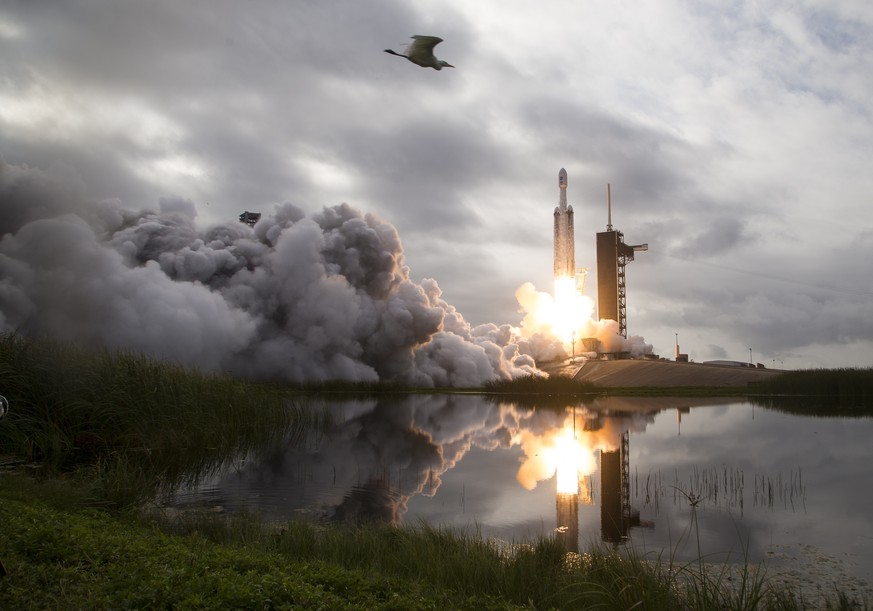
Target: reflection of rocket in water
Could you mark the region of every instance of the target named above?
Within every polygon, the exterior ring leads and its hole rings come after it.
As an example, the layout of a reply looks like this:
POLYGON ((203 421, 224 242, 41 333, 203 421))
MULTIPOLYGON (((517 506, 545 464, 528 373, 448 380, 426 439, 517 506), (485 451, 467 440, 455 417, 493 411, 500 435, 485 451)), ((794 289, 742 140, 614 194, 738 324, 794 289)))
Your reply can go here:
POLYGON ((585 465, 580 459, 579 452, 584 454, 586 450, 577 435, 576 422, 577 418, 575 405, 572 409, 573 429, 565 429, 564 442, 564 451, 558 453, 559 458, 555 469, 557 493, 556 498, 556 535, 567 551, 579 553, 579 504, 591 505, 591 474, 582 474, 583 470, 587 470, 585 465), (574 451, 566 451, 571 442, 574 451))
POLYGON ((554 211, 554 278, 569 277, 574 277, 575 273, 574 235, 573 207, 567 204, 567 171, 562 168, 559 172, 559 183, 560 195, 559 204, 554 211))
POLYGON ((576 492, 566 492, 559 489, 556 495, 556 527, 555 531, 558 539, 562 542, 566 550, 579 553, 579 504, 592 505, 592 499, 590 491, 591 475, 584 475, 578 478, 578 487, 576 492))
POLYGON ((570 493, 558 492, 556 498, 557 527, 555 531, 558 539, 563 543, 564 547, 567 551, 578 553, 579 525, 578 508, 579 510, 579 495, 570 493))

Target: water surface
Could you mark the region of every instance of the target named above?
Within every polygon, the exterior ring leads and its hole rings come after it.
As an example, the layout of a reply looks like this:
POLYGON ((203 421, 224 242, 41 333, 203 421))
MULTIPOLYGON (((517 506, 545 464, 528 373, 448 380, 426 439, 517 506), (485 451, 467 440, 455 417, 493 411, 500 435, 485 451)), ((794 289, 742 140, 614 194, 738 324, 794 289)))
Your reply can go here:
POLYGON ((215 474, 160 501, 177 507, 210 506, 228 511, 253 510, 277 521, 301 515, 320 520, 434 525, 516 542, 556 533, 570 549, 583 551, 593 543, 632 547, 643 553, 684 562, 703 556, 709 561, 766 561, 772 566, 816 555, 838 560, 849 574, 873 581, 873 467, 870 460, 871 418, 826 418, 793 415, 734 400, 606 398, 557 408, 527 408, 474 395, 418 395, 404 398, 328 403, 337 425, 308 439, 302 446, 280 448, 257 460, 239 460, 215 474))

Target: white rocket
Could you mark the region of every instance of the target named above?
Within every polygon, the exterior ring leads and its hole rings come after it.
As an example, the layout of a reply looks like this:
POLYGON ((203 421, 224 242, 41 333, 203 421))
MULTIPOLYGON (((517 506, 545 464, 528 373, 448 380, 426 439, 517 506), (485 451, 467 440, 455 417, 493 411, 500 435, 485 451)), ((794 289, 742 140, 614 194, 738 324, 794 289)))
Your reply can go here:
POLYGON ((560 194, 559 204, 554 211, 554 275, 555 279, 562 277, 574 277, 575 273, 574 237, 573 207, 567 204, 566 190, 567 186, 567 171, 562 168, 558 174, 560 194))

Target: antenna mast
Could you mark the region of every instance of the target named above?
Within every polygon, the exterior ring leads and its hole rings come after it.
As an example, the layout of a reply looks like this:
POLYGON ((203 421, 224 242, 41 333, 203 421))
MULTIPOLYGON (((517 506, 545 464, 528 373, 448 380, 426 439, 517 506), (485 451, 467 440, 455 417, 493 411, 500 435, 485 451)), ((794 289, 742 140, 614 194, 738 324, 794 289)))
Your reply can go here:
POLYGON ((611 221, 611 185, 609 182, 607 186, 608 196, 608 218, 607 231, 613 231, 613 227, 611 221))

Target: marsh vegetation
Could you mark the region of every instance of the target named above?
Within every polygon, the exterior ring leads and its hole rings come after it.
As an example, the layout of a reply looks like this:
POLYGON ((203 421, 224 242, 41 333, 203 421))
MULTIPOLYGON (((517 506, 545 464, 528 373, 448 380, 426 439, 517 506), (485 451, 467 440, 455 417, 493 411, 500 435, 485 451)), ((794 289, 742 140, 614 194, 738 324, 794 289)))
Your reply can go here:
MULTIPOLYGON (((553 536, 531 541, 502 541, 420 525, 401 528, 388 525, 338 526, 292 520, 277 524, 254 514, 158 511, 148 502, 162 486, 210 473, 230 461, 299 443, 329 423, 329 413, 311 408, 321 392, 341 391, 343 385, 304 389, 203 374, 127 353, 85 350, 66 345, 0 336, 0 380, 13 408, 0 427, 0 453, 33 465, 31 471, 0 474, 0 545, 5 576, 0 577, 0 607, 174 607, 401 608, 508 609, 512 608, 805 609, 811 603, 796 591, 772 587, 764 572, 743 564, 737 577, 708 571, 701 562, 679 562, 668 555, 649 556, 595 545, 581 554, 571 553, 553 536)), ((689 516, 697 515, 692 489, 729 499, 737 486, 745 485, 743 473, 701 472, 697 482, 651 482, 661 495, 672 484, 688 503, 689 516)), ((525 380, 526 392, 578 393, 592 391, 557 379, 551 391, 525 380)), ((833 609, 867 608, 866 603, 836 591, 823 605, 833 609)), ((788 494, 803 494, 802 478, 789 475, 788 494)), ((782 483, 761 481, 770 496, 781 494, 782 483)))

